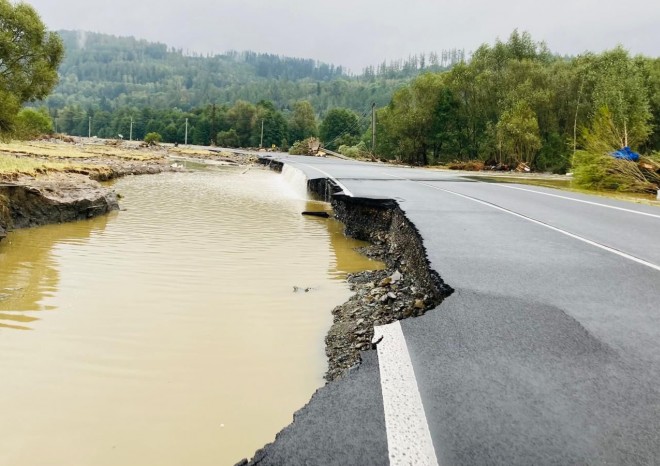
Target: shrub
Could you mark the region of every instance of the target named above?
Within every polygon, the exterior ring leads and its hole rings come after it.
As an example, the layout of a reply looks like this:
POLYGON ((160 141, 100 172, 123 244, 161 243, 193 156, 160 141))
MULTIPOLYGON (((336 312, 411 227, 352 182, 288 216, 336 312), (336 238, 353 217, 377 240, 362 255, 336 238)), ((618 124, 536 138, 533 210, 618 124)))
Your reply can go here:
POLYGON ((231 130, 219 132, 217 135, 217 142, 219 146, 223 147, 236 148, 240 147, 240 139, 238 134, 235 129, 232 128, 231 130))
POLYGON ((307 155, 308 153, 309 146, 308 145, 305 141, 296 141, 289 149, 289 154, 294 155, 307 155))
POLYGON ((31 139, 43 134, 53 134, 53 123, 51 118, 46 109, 42 108, 37 110, 32 108, 23 108, 18 114, 16 118, 16 130, 15 137, 18 139, 31 139))
POLYGON ((654 193, 660 185, 660 161, 653 156, 641 157, 639 162, 617 159, 606 153, 584 150, 575 152, 572 162, 574 180, 580 186, 588 189, 643 193, 654 193))
POLYGON ((368 157, 370 154, 365 143, 362 141, 356 145, 352 146, 348 145, 341 145, 338 150, 339 153, 348 157, 355 158, 361 158, 368 157))
POLYGON ((162 137, 159 133, 155 132, 151 132, 147 134, 146 133, 144 140, 144 142, 151 146, 152 145, 156 145, 162 141, 162 137))
POLYGON ((318 139, 313 137, 311 137, 301 141, 296 141, 289 149, 289 153, 292 155, 307 155, 314 154, 319 147, 320 143, 318 139))

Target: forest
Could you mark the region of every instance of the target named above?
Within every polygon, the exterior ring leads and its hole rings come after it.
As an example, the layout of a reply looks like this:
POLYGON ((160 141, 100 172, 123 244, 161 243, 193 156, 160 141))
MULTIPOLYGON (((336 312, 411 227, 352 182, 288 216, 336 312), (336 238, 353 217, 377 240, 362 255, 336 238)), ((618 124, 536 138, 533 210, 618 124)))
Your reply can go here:
MULTIPOLYGON (((342 68, 309 60, 248 52, 228 52, 222 55, 196 56, 143 40, 69 31, 60 32, 67 53, 60 69, 61 82, 52 95, 37 105, 46 106, 41 114, 51 116, 56 131, 77 135, 94 135, 107 138, 143 139, 148 133, 158 133, 165 142, 243 146, 276 146, 285 150, 295 142, 311 136, 320 136, 326 147, 353 155, 371 153, 371 103, 378 105, 375 154, 379 157, 419 165, 472 161, 505 170, 523 164, 533 170, 564 173, 575 168, 575 160, 591 160, 590 177, 595 173, 593 153, 603 155, 624 147, 649 155, 645 165, 660 163, 660 59, 630 55, 622 46, 599 53, 587 52, 574 57, 556 55, 543 43, 515 30, 507 40, 483 45, 468 56, 460 49, 416 55, 366 68, 357 76, 342 68)), ((611 160, 598 158, 598 165, 609 166, 611 160)))
MULTIPOLYGON (((344 68, 311 60, 250 52, 227 52, 223 54, 200 56, 139 39, 76 31, 58 31, 66 50, 65 58, 59 69, 60 81, 53 93, 39 104, 46 107, 58 131, 76 135, 92 134, 101 137, 116 137, 120 134, 130 137, 132 118, 134 138, 141 139, 149 132, 159 132, 167 142, 184 141, 186 118, 189 123, 190 140, 197 144, 206 144, 217 139, 217 132, 227 131, 225 113, 238 102, 248 102, 254 105, 266 101, 288 121, 293 118, 295 104, 301 101, 309 102, 319 118, 329 110, 340 106, 361 113, 374 102, 381 106, 386 105, 395 90, 422 72, 444 70, 465 59, 465 52, 457 49, 409 56, 406 60, 395 60, 366 68, 358 75, 354 75, 344 68)), ((273 143, 279 144, 290 136, 286 134, 273 143)))
POLYGON ((570 169, 572 157, 580 150, 593 150, 596 142, 601 153, 627 147, 650 154, 660 149, 660 58, 634 57, 621 47, 599 53, 585 53, 575 57, 561 57, 552 53, 544 43, 534 41, 529 34, 514 31, 507 41, 496 41, 494 45, 484 44, 468 59, 445 72, 423 74, 395 92, 389 104, 378 111, 377 140, 376 152, 380 155, 419 165, 452 161, 480 160, 491 166, 515 166, 522 162, 536 170, 562 173, 570 169))

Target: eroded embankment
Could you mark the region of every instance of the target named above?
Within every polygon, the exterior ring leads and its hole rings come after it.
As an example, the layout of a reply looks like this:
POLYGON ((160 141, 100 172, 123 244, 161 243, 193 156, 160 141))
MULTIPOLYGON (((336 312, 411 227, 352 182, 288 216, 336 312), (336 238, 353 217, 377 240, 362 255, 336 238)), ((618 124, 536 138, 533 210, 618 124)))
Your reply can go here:
MULTIPOLYGON (((116 159, 108 157, 76 159, 76 164, 61 171, 47 171, 37 176, 31 176, 19 173, 9 173, 0 177, 0 241, 5 237, 7 230, 37 226, 54 223, 60 223, 94 217, 118 209, 117 194, 109 188, 101 185, 98 181, 107 181, 130 175, 154 174, 170 171, 180 171, 178 167, 173 167, 167 158, 157 158, 144 160, 116 159)), ((24 155, 33 159, 36 157, 24 155)), ((50 159, 57 160, 57 156, 50 159)))
POLYGON ((6 235, 6 230, 31 227, 52 223, 59 223, 89 218, 107 213, 118 208, 117 194, 83 175, 63 174, 42 179, 23 180, 15 183, 0 183, 0 240, 6 235))
MULTIPOLYGON (((419 316, 434 308, 453 291, 430 266, 421 236, 415 227, 407 218, 396 202, 389 200, 378 200, 352 197, 334 193, 330 199, 336 218, 346 225, 346 235, 372 243, 361 252, 379 259, 387 264, 387 269, 382 271, 367 271, 350 275, 348 281, 355 294, 351 299, 333 310, 333 324, 326 338, 326 352, 329 364, 326 380, 330 381, 341 377, 351 367, 360 362, 360 351, 372 349, 373 327, 412 317, 419 316)), ((309 184, 311 189, 322 196, 337 190, 328 180, 324 188, 318 181, 309 184)))
MULTIPOLYGON (((380 260, 387 264, 387 270, 367 271, 349 275, 348 281, 354 294, 351 299, 333 310, 333 324, 325 339, 328 368, 325 378, 329 381, 342 377, 347 370, 360 362, 360 351, 372 349, 374 326, 383 325, 407 318, 422 315, 430 309, 434 308, 453 291, 430 266, 422 238, 417 230, 394 200, 384 199, 356 198, 344 195, 340 187, 330 179, 314 179, 307 182, 308 189, 322 199, 331 203, 337 219, 344 223, 346 235, 371 243, 362 253, 380 260)), ((277 171, 282 171, 283 163, 270 159, 259 159, 261 163, 277 171)))

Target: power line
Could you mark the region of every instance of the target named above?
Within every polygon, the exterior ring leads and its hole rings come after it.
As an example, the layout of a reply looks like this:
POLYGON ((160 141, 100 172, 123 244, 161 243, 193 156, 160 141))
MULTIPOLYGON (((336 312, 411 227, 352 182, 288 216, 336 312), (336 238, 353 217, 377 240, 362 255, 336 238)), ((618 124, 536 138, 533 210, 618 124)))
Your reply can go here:
POLYGON ((363 112, 361 116, 359 116, 357 121, 347 129, 346 129, 332 140, 326 143, 326 146, 329 146, 333 144, 343 137, 349 134, 360 127, 363 123, 371 111, 371 105, 368 109, 363 112))

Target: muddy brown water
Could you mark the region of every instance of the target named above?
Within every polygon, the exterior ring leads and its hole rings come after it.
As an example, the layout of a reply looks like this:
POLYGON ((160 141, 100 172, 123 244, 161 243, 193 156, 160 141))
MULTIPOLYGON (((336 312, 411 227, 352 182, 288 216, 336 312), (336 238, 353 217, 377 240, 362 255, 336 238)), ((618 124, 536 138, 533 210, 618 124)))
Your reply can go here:
POLYGON ((350 297, 345 273, 381 266, 353 251, 362 244, 344 237, 339 222, 301 216, 301 211, 327 208, 324 204, 307 200, 304 193, 280 175, 264 170, 231 168, 121 179, 116 185, 125 211, 88 221, 12 232, 0 248, 0 465, 230 465, 274 439, 274 434, 291 421, 293 412, 303 406, 321 384, 326 365, 323 339, 331 323, 331 309, 350 297))

